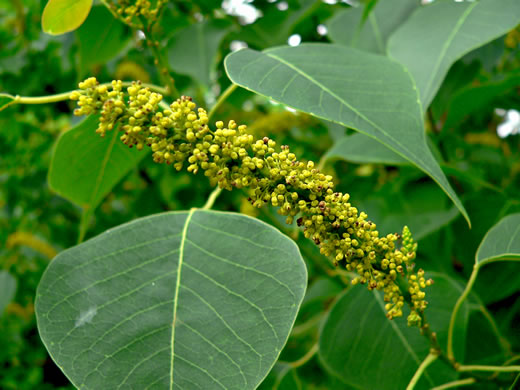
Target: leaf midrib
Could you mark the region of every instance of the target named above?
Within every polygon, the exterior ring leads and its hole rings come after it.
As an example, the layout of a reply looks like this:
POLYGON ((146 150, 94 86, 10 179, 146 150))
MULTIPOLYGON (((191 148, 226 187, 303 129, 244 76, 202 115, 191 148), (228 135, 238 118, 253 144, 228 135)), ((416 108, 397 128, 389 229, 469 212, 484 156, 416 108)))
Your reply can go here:
MULTIPOLYGON (((405 150, 407 150, 403 144, 389 134, 382 128, 364 115, 351 105, 322 84, 294 65, 273 54, 269 51, 265 51, 263 54, 287 66, 326 92, 337 100, 373 127, 405 150)), ((412 152, 410 154, 419 162, 422 164, 422 170, 428 173, 430 172, 425 162, 417 155, 412 152)), ((409 161, 411 161, 410 158, 398 151, 393 150, 398 154, 409 161)), ((364 132, 360 131, 361 132, 373 138, 373 136, 364 132)), ((376 141, 380 141, 376 137, 376 141)), ((422 113, 421 107, 419 107, 419 108, 422 113)))
MULTIPOLYGON (((430 95, 430 88, 444 58, 456 35, 459 32, 467 18, 472 11, 478 4, 478 2, 475 2, 468 7, 462 15, 454 27, 444 44, 439 56, 424 90, 425 96, 430 95)), ((426 101, 423 98, 422 101, 426 101)))
POLYGON ((176 279, 175 286, 175 290, 173 304, 173 317, 172 322, 171 341, 171 351, 170 374, 170 390, 174 390, 173 389, 174 380, 173 382, 174 363, 175 349, 174 351, 175 341, 175 333, 177 317, 178 300, 180 287, 181 277, 181 271, 184 258, 184 249, 187 235, 187 231, 192 217, 196 209, 191 209, 186 219, 183 229, 180 243, 179 252, 179 256, 176 279))

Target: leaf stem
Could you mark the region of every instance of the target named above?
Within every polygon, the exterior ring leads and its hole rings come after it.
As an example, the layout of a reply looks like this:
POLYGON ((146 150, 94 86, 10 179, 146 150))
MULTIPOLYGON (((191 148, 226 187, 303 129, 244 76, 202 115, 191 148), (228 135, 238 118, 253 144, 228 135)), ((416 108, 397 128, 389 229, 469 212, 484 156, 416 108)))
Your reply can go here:
POLYGON ((424 372, 428 366, 434 362, 439 356, 437 353, 434 353, 430 352, 419 366, 417 370, 408 385, 406 389, 407 390, 413 390, 424 372))
POLYGON ((78 238, 77 244, 78 244, 82 243, 85 237, 92 212, 90 207, 85 207, 82 212, 80 222, 78 238))
POLYGON ((153 37, 152 24, 149 24, 145 18, 141 16, 140 19, 144 26, 143 31, 145 36, 146 42, 148 46, 151 50, 155 60, 155 64, 158 68, 159 74, 162 81, 167 87, 167 95, 172 96, 181 96, 176 88, 174 80, 170 73, 167 62, 162 53, 159 49, 159 41, 153 37))
POLYGON ((293 362, 286 362, 293 368, 297 368, 306 364, 318 351, 318 343, 315 343, 309 350, 306 354, 299 359, 293 362))
MULTIPOLYGON (((8 105, 15 104, 42 104, 53 103, 70 99, 70 94, 76 90, 72 90, 74 91, 70 91, 57 94, 42 96, 33 97, 23 96, 15 95, 17 96, 7 95, 13 98, 13 102, 8 103, 8 105)), ((163 94, 168 94, 166 89, 156 85, 146 83, 142 83, 143 86, 148 88, 153 91, 163 94)), ((127 82, 123 82, 123 86, 128 86, 132 85, 132 82, 128 81, 127 82)), ((99 85, 111 86, 111 83, 103 83, 99 85)))
POLYGON ((468 281, 464 291, 457 301, 452 312, 449 325, 448 332, 447 352, 447 356, 450 361, 455 361, 455 358, 453 348, 453 336, 454 328, 456 317, 460 308, 462 304, 469 294, 477 276, 479 268, 477 264, 475 264, 469 280, 468 281))
POLYGON ((291 337, 298 337, 307 333, 317 327, 317 325, 321 322, 325 315, 324 313, 321 313, 316 315, 300 325, 294 326, 290 334, 291 337))
POLYGON ((457 371, 461 372, 476 371, 482 371, 503 372, 520 372, 520 365, 512 366, 496 366, 474 365, 460 365, 457 367, 457 371))
POLYGON ((225 100, 234 92, 237 87, 237 85, 235 84, 231 84, 219 97, 215 104, 211 109, 208 114, 209 122, 212 118, 215 113, 225 100))
POLYGON ((442 390, 459 387, 473 384, 477 382, 478 381, 474 378, 467 378, 465 379, 448 382, 442 385, 433 388, 430 390, 442 390))
POLYGON ((220 194, 222 190, 222 188, 218 187, 216 187, 210 195, 207 200, 205 204, 202 209, 204 210, 208 210, 212 208, 215 201, 220 194))

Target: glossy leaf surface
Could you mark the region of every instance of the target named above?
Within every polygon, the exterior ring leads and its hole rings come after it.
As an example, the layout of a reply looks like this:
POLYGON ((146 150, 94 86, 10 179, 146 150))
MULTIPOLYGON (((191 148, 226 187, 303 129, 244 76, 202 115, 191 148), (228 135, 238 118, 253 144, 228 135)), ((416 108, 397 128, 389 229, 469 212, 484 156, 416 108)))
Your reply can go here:
POLYGON ((422 120, 422 108, 412 79, 403 67, 385 57, 338 45, 322 44, 305 44, 295 47, 282 47, 259 52, 247 48, 228 55, 225 64, 228 75, 233 82, 245 88, 312 115, 348 126, 379 141, 415 165, 435 180, 452 200, 464 216, 468 218, 463 206, 444 175, 427 145, 422 120))
POLYGON ((98 116, 90 116, 72 129, 62 134, 57 141, 50 167, 48 179, 50 187, 59 194, 69 200, 83 207, 95 208, 99 203, 124 176, 146 155, 146 151, 138 152, 129 148, 119 140, 121 133, 115 130, 107 133, 106 137, 102 138, 95 132, 98 121, 98 116))
POLYGON ((53 35, 60 35, 75 30, 84 22, 88 15, 92 6, 93 0, 49 0, 43 11, 42 18, 42 28, 44 32, 53 35))
POLYGON ((52 262, 43 276, 37 292, 36 309, 40 334, 52 357, 73 383, 82 389, 118 388, 183 389, 195 388, 212 389, 254 389, 270 371, 287 339, 304 294, 307 278, 305 265, 294 242, 267 224, 243 215, 193 209, 189 212, 171 212, 143 218, 108 231, 80 245, 60 253, 52 262))
POLYGON ((390 38, 388 44, 388 52, 390 57, 395 59, 404 65, 411 73, 417 85, 424 110, 428 107, 439 88, 451 65, 465 54, 506 33, 520 23, 520 3, 516 0, 484 0, 472 2, 457 2, 450 0, 439 0, 414 12, 410 17, 390 38))

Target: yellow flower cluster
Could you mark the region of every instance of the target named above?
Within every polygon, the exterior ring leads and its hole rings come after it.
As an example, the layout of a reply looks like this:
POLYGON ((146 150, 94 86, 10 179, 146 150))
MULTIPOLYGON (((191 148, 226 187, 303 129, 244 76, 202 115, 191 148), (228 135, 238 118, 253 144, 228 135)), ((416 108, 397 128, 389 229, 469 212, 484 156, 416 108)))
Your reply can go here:
POLYGON ((156 20, 161 8, 166 2, 166 0, 157 0, 153 1, 147 0, 116 0, 110 2, 109 5, 119 16, 123 21, 129 24, 136 18, 143 17, 152 22, 156 20))
POLYGON ((332 177, 319 171, 312 161, 306 162, 299 161, 286 145, 276 149, 276 142, 266 137, 256 140, 243 125, 239 126, 232 120, 227 123, 217 122, 213 130, 209 127, 206 110, 196 107, 189 97, 182 97, 161 112, 159 108, 162 96, 134 82, 123 94, 120 81, 113 81, 111 90, 99 85, 93 77, 80 84, 80 91, 70 96, 79 103, 75 115, 102 113, 98 131, 102 136, 119 122, 123 134, 120 139, 129 146, 137 145, 140 150, 145 144, 152 148, 154 162, 171 164, 179 171, 187 164, 187 170, 194 173, 201 171, 214 183, 225 189, 244 188, 249 189, 249 202, 256 207, 270 204, 279 208, 279 213, 287 217, 287 223, 292 224, 295 217, 298 225, 303 227, 305 236, 313 240, 324 255, 332 257, 336 264, 358 274, 353 283, 367 284, 369 289, 383 290, 387 316, 391 318, 403 315, 402 308, 407 301, 411 307, 408 324, 421 326, 421 316, 427 304, 423 289, 432 282, 424 280, 424 271, 420 270, 414 273, 415 244, 407 227, 403 229, 402 235, 392 233, 381 238, 375 224, 349 202, 349 195, 334 191, 332 177))

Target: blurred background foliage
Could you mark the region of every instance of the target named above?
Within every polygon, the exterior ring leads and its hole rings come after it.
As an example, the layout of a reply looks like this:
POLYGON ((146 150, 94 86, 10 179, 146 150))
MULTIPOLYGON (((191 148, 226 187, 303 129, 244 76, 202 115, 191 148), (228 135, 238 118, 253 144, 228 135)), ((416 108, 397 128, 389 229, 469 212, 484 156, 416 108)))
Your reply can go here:
MULTIPOLYGON (((463 201, 474 225, 471 230, 433 181, 409 165, 393 166, 360 162, 357 158, 322 158, 338 139, 353 132, 340 126, 288 110, 267 99, 242 89, 235 91, 220 109, 217 118, 245 123, 256 136, 269 136, 281 144, 288 144, 300 158, 318 162, 338 182, 338 190, 351 193, 354 204, 367 212, 383 232, 398 231, 407 223, 419 240, 418 265, 430 271, 439 271, 462 280, 470 274, 476 249, 486 231, 505 215, 520 211, 520 135, 498 138, 497 127, 502 120, 495 109, 520 108, 520 32, 519 28, 456 61, 426 115, 430 144, 463 201)), ((54 254, 76 244, 82 209, 49 190, 47 175, 56 138, 79 122, 72 114, 72 102, 35 106, 12 106, 0 113, 0 346, 0 389, 37 389, 72 388, 59 369, 53 364, 39 338, 34 315, 34 296, 41 274, 54 254)), ((208 109, 229 85, 222 60, 228 53, 242 47, 262 49, 277 45, 314 41, 330 42, 337 36, 337 18, 352 7, 345 2, 315 0, 193 1, 169 1, 156 28, 178 90, 208 109)), ((0 0, 0 92, 32 97, 69 91, 88 75, 104 82, 114 79, 133 80, 160 84, 159 76, 141 35, 113 18, 104 6, 96 1, 86 21, 77 31, 60 36, 48 36, 41 31, 41 14, 46 1, 0 0)), ((292 388, 302 381, 311 389, 346 388, 326 373, 316 357, 302 370, 283 363, 299 359, 316 343, 319 326, 334 298, 343 288, 342 275, 331 268, 312 243, 304 239, 295 226, 287 226, 272 208, 253 209, 242 192, 223 193, 215 204, 217 209, 237 211, 261 218, 297 240, 309 268, 309 289, 286 349, 262 388, 292 388)), ((87 238, 135 218, 167 210, 183 210, 202 205, 212 190, 204 176, 175 171, 169 166, 154 164, 150 158, 144 158, 111 192, 96 209, 88 227, 87 238)), ((511 342, 510 349, 520 351, 520 263, 488 265, 479 276, 474 291, 495 317, 501 332, 511 342)), ((473 314, 469 328, 467 348, 475 363, 496 363, 498 349, 474 353, 475 344, 489 333, 485 320, 473 314)))

